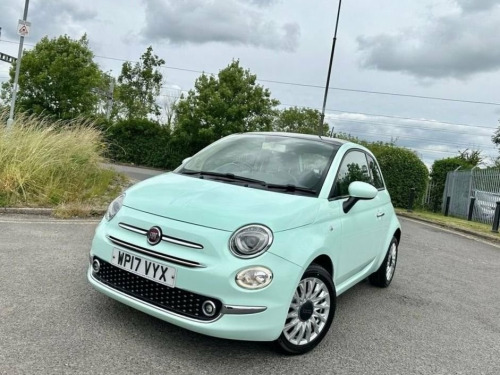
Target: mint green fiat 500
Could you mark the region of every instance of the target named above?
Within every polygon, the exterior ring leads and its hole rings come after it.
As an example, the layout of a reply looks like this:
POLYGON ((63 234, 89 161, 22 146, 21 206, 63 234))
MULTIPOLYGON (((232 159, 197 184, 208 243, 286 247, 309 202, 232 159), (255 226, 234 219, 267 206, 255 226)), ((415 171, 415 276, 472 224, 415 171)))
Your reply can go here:
POLYGON ((380 170, 373 154, 363 146, 337 139, 286 133, 248 133, 228 136, 212 144, 185 161, 175 170, 136 184, 111 203, 105 216, 97 228, 90 253, 89 281, 99 292, 167 322, 207 335, 236 340, 272 341, 283 351, 294 354, 304 353, 315 347, 326 335, 334 317, 337 296, 366 278, 377 287, 387 287, 394 276, 401 230, 380 170))

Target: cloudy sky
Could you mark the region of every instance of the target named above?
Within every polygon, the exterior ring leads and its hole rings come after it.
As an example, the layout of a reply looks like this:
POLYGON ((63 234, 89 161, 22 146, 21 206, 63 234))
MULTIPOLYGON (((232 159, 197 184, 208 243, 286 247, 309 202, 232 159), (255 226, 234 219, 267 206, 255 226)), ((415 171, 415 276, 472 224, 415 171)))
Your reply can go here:
MULTIPOLYGON (((498 38, 498 26, 500 19, 500 0, 364 0, 346 1, 342 5, 337 43, 327 106, 327 121, 337 130, 369 140, 395 141, 399 145, 415 149, 428 166, 436 159, 456 155, 458 150, 481 149, 486 157, 495 158, 498 152, 489 140, 500 119, 500 42, 498 38)), ((102 68, 118 76, 123 60, 137 60, 149 44, 167 63, 163 70, 167 86, 189 90, 201 72, 214 73, 228 65, 232 59, 239 59, 244 67, 249 68, 284 106, 321 107, 338 4, 336 0, 110 0, 31 0, 28 18, 32 23, 31 35, 25 41, 28 48, 46 34, 51 38, 65 33, 76 38, 87 32, 97 61, 102 68)), ((17 56, 18 40, 16 32, 17 20, 22 17, 24 0, 0 0, 0 52, 17 56)), ((0 61, 0 81, 7 79, 8 64, 0 61)))

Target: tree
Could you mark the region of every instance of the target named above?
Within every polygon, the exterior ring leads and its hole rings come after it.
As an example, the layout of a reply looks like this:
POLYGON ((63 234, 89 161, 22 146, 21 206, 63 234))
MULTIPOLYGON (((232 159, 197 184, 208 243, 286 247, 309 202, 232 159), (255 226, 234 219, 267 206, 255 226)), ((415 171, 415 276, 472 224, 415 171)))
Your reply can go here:
MULTIPOLYGON (((93 114, 98 100, 98 95, 94 90, 103 86, 103 75, 98 66, 93 60, 94 56, 88 45, 88 40, 86 34, 78 40, 74 40, 65 35, 52 39, 42 38, 31 51, 25 51, 20 69, 19 84, 16 106, 19 110, 37 114, 41 113, 61 119, 68 119, 83 115, 93 114)), ((15 71, 15 63, 10 70, 10 81, 2 85, 2 98, 4 102, 10 100, 15 71)))
POLYGON ((210 76, 203 74, 196 80, 194 90, 190 90, 186 97, 182 96, 176 106, 175 128, 174 133, 179 151, 187 156, 196 152, 216 140, 229 134, 241 132, 271 130, 275 112, 274 108, 280 102, 272 98, 269 90, 256 83, 256 76, 241 67, 237 59, 220 71, 217 76, 210 76))
MULTIPOLYGON (((500 146, 500 125, 494 133, 491 139, 493 143, 497 146, 500 146)), ((498 157, 495 161, 495 168, 500 168, 500 157, 498 157)), ((500 123, 500 120, 499 121, 500 123)))
MULTIPOLYGON (((321 114, 318 110, 307 108, 292 107, 281 111, 280 111, 277 117, 273 123, 273 129, 274 131, 310 134, 318 135, 318 126, 321 114)), ((327 135, 329 130, 328 124, 324 123, 321 130, 321 135, 327 135)))
POLYGON ((182 91, 176 88, 172 88, 165 91, 163 95, 161 95, 160 103, 162 115, 161 118, 161 123, 170 129, 171 129, 173 125, 173 121, 175 113, 175 108, 178 101, 181 97, 182 91))
POLYGON ((103 82, 102 86, 94 89, 93 91, 97 94, 99 98, 96 104, 95 113, 100 121, 105 119, 109 120, 112 112, 113 107, 114 93, 114 88, 116 85, 116 79, 108 73, 103 73, 103 82))
POLYGON ((114 117, 122 117, 128 119, 147 119, 149 115, 160 116, 160 108, 156 101, 159 95, 163 78, 162 74, 158 69, 166 62, 154 54, 151 46, 149 46, 135 65, 130 62, 125 62, 122 66, 121 74, 118 78, 118 86, 115 91, 116 106, 114 110, 114 117))
MULTIPOLYGON (((491 139, 492 139, 492 141, 496 146, 500 146, 500 125, 494 133, 491 139)), ((499 121, 500 123, 500 120, 499 121)))
POLYGON ((459 155, 458 157, 469 164, 473 166, 477 166, 483 162, 484 158, 481 154, 482 150, 472 150, 466 149, 463 151, 458 151, 459 155))

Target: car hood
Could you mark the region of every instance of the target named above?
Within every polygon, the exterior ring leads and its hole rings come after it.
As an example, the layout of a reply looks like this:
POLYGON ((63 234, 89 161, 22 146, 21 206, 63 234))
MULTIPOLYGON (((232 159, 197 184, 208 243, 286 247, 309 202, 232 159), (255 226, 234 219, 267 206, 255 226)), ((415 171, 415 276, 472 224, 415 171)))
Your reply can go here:
POLYGON ((233 231, 244 225, 254 223, 267 225, 272 231, 277 232, 302 226, 312 223, 315 219, 319 206, 319 198, 275 192, 238 185, 172 173, 167 173, 139 183, 127 190, 124 205, 128 207, 171 219, 227 231, 233 231))

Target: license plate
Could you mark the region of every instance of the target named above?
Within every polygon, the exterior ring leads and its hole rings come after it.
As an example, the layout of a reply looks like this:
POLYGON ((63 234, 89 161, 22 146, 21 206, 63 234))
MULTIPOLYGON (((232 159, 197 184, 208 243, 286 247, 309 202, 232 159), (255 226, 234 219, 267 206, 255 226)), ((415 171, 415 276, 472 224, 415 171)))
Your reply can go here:
POLYGON ((116 248, 113 248, 112 258, 111 263, 115 266, 156 282, 166 285, 173 288, 175 285, 176 269, 172 267, 168 267, 159 263, 151 261, 133 254, 124 251, 116 248))

